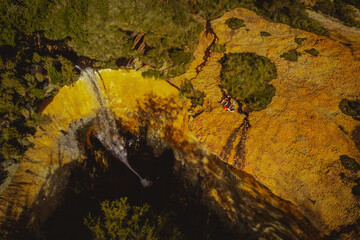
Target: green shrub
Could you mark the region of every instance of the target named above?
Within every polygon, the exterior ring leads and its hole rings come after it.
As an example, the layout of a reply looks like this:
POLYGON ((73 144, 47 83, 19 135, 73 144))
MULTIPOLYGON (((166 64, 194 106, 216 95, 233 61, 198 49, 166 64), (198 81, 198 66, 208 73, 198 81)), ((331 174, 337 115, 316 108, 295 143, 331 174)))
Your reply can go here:
POLYGON ((185 79, 185 80, 181 85, 180 90, 179 97, 185 96, 186 98, 191 100, 192 106, 192 107, 196 107, 198 105, 203 106, 204 101, 205 93, 198 90, 194 89, 193 85, 190 80, 185 79))
POLYGON ((302 45, 303 41, 307 40, 307 38, 295 38, 295 42, 299 45, 302 45))
POLYGON ((165 78, 164 77, 160 71, 149 69, 151 70, 143 71, 142 73, 142 77, 147 78, 149 78, 153 77, 157 79, 161 78, 165 78))
POLYGON ((360 196, 360 184, 356 184, 358 185, 353 186, 352 190, 352 194, 356 196, 360 196))
POLYGON ((350 157, 346 155, 341 155, 340 158, 341 163, 343 167, 354 172, 358 172, 360 170, 360 166, 356 161, 355 159, 350 157))
POLYGON ((182 65, 187 63, 191 60, 192 56, 192 54, 188 52, 184 52, 184 50, 180 49, 170 49, 169 52, 169 56, 174 65, 182 65))
POLYGON ((58 84, 62 81, 62 77, 61 72, 60 72, 57 70, 56 69, 53 65, 49 65, 47 69, 47 72, 50 78, 52 84, 58 84))
POLYGON ((318 56, 319 54, 319 52, 314 48, 305 50, 304 51, 312 55, 313 56, 318 56))
POLYGON ((211 46, 210 50, 213 52, 222 53, 226 52, 226 46, 221 44, 217 44, 215 43, 211 46))
POLYGON ((226 89, 236 100, 245 102, 250 109, 258 111, 266 108, 267 105, 271 102, 272 98, 275 94, 276 90, 272 85, 268 84, 271 80, 277 77, 277 73, 275 64, 271 62, 268 58, 251 53, 232 53, 230 54, 226 54, 223 58, 218 61, 222 64, 221 75, 221 81, 222 79, 221 87, 226 89))
POLYGON ((298 61, 298 57, 302 54, 301 53, 296 51, 295 49, 292 49, 288 51, 289 52, 284 53, 281 55, 280 56, 280 57, 290 61, 298 61))
POLYGON ((244 21, 244 20, 237 18, 230 18, 225 21, 225 25, 226 23, 230 29, 235 30, 245 26, 244 21))
POLYGON ((339 107, 342 112, 347 115, 352 116, 360 116, 360 100, 356 100, 342 99, 339 104, 339 107))
POLYGON ((98 240, 117 239, 131 239, 162 240, 160 239, 171 240, 183 239, 183 236, 180 232, 177 227, 171 224, 169 215, 158 215, 153 212, 148 204, 144 204, 143 206, 132 206, 127 202, 127 198, 120 198, 119 200, 111 201, 106 200, 101 203, 101 216, 93 218, 91 215, 84 219, 84 223, 89 229, 93 235, 93 238, 98 240))
POLYGON ((267 32, 263 31, 261 31, 260 34, 262 37, 266 37, 271 36, 271 34, 267 32))
POLYGON ((191 10, 208 20, 212 20, 220 17, 226 12, 237 7, 244 7, 256 12, 258 14, 271 21, 284 23, 285 24, 321 35, 325 34, 328 31, 315 20, 309 18, 304 5, 301 0, 274 0, 270 1, 258 0, 245 0, 241 1, 237 0, 198 0, 196 1, 185 1, 185 2, 191 10))

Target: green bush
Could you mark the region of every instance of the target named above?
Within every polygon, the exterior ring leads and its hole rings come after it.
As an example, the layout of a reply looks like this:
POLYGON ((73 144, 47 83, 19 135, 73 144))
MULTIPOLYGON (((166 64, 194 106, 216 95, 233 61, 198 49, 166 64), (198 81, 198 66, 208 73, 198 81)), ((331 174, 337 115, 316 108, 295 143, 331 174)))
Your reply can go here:
POLYGON ((288 51, 289 52, 284 53, 281 55, 280 56, 280 57, 290 61, 298 61, 298 57, 302 54, 301 53, 296 51, 295 49, 292 49, 288 51))
POLYGON ((235 30, 245 26, 244 21, 244 20, 237 18, 230 18, 225 21, 225 25, 226 23, 230 29, 235 30))
POLYGON ((170 49, 169 52, 169 56, 174 65, 182 65, 187 63, 191 60, 192 56, 192 54, 188 52, 184 52, 184 50, 180 49, 170 49))
POLYGON ((215 43, 211 46, 210 50, 213 52, 222 53, 226 52, 226 46, 221 44, 217 44, 215 43))
POLYGON ((185 79, 185 80, 181 85, 179 95, 180 99, 183 96, 187 97, 186 98, 191 100, 192 106, 192 107, 196 107, 198 105, 203 106, 205 94, 204 92, 194 89, 193 85, 190 80, 185 79))
POLYGON ((261 31, 260 34, 262 37, 266 37, 271 36, 271 34, 267 32, 263 31, 261 31))
POLYGON ((153 212, 148 204, 144 204, 143 206, 132 206, 127 202, 127 198, 120 198, 119 200, 111 201, 106 200, 101 203, 101 216, 93 218, 91 215, 84 219, 84 224, 89 228, 93 235, 93 238, 98 240, 119 239, 132 239, 160 240, 162 239, 167 240, 172 240, 183 239, 183 236, 180 232, 177 227, 171 224, 169 215, 158 215, 153 212))
POLYGON ((340 158, 341 163, 343 167, 354 172, 358 172, 360 170, 360 166, 356 161, 355 159, 350 157, 346 155, 341 155, 340 158))
POLYGON ((0 117, 7 127, 0 131, 0 145, 4 146, 0 152, 0 162, 10 158, 21 160, 23 154, 26 150, 30 143, 26 139, 27 135, 33 134, 38 126, 43 124, 47 124, 49 119, 46 116, 36 113, 43 100, 54 95, 57 91, 52 91, 48 92, 48 89, 55 89, 66 84, 72 83, 78 76, 74 69, 74 66, 72 62, 60 56, 51 57, 49 56, 42 56, 35 52, 33 53, 27 49, 20 47, 14 48, 14 55, 8 58, 1 56, 6 59, 6 67, 0 69, 1 82, 0 95, 0 117), (45 72, 48 77, 43 77, 45 72))
POLYGON ((146 78, 150 78, 153 77, 157 79, 164 78, 164 77, 160 71, 149 69, 151 70, 143 71, 142 73, 142 77, 146 78))
POLYGON ((319 52, 314 48, 305 50, 304 51, 312 55, 313 56, 318 56, 319 54, 319 52))
POLYGON ((342 99, 339 104, 339 107, 342 112, 347 115, 352 116, 360 116, 360 100, 358 99, 356 100, 342 99))
MULTIPOLYGON (((258 14, 271 21, 284 23, 285 24, 321 35, 325 34, 328 31, 315 20, 310 19, 301 0, 273 0, 269 1, 261 0, 241 0, 243 1, 235 0, 198 0, 196 1, 185 1, 185 2, 191 10, 208 20, 212 20, 221 17, 225 12, 238 7, 244 7, 256 12, 258 14)), ((350 1, 357 1, 355 0, 347 0, 350 1)))
POLYGON ((360 196, 360 184, 356 184, 358 185, 353 186, 352 190, 352 194, 356 196, 360 196))
POLYGON ((307 40, 307 38, 295 38, 295 42, 299 45, 302 45, 303 41, 307 40))
POLYGON ((258 111, 266 108, 267 105, 271 102, 272 98, 275 95, 276 89, 268 83, 273 79, 277 77, 277 73, 275 64, 271 62, 268 58, 251 53, 233 53, 229 54, 226 54, 223 58, 218 61, 222 64, 221 75, 221 81, 222 79, 221 87, 226 89, 236 100, 245 102, 250 109, 258 111))

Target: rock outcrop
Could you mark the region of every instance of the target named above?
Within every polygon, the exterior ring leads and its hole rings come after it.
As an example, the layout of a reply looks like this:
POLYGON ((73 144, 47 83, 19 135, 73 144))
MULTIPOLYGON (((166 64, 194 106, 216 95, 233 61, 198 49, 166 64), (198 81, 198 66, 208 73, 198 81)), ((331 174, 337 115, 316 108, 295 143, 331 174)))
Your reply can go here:
POLYGON ((331 30, 328 36, 320 36, 282 24, 269 22, 246 9, 235 9, 210 23, 218 39, 216 43, 226 45, 226 52, 252 52, 268 58, 277 65, 278 78, 270 82, 276 87, 276 94, 271 103, 265 110, 250 113, 248 118, 245 114, 224 112, 218 102, 223 97, 219 88, 221 64, 217 62, 224 54, 212 52, 205 65, 202 54, 214 39, 214 35, 202 33, 196 53, 196 59, 188 72, 174 81, 179 85, 185 78, 191 79, 195 87, 206 93, 206 103, 203 109, 198 109, 199 114, 191 119, 190 124, 192 132, 209 151, 217 155, 224 161, 249 173, 280 197, 290 201, 322 231, 328 234, 343 230, 345 226, 359 227, 357 223, 360 216, 360 211, 358 207, 359 197, 353 195, 352 188, 357 184, 353 181, 360 175, 345 169, 339 161, 339 155, 348 155, 359 161, 360 153, 350 135, 359 125, 359 121, 342 113, 337 105, 344 98, 354 99, 360 96, 360 62, 358 58, 360 31, 353 28, 339 27, 339 22, 331 28, 329 21, 335 21, 315 13, 311 14, 331 30), (231 17, 236 17, 244 20, 245 26, 237 30, 231 30, 224 22, 231 17), (289 61, 279 56, 291 49, 295 49, 302 54, 297 61, 289 61), (314 48, 320 52, 319 56, 312 56, 303 50, 314 48), (294 38, 307 38, 301 45, 296 43, 294 38), (203 65, 202 70, 198 75, 195 69, 199 64, 203 65), (262 37, 260 31, 267 31, 272 36, 262 37))

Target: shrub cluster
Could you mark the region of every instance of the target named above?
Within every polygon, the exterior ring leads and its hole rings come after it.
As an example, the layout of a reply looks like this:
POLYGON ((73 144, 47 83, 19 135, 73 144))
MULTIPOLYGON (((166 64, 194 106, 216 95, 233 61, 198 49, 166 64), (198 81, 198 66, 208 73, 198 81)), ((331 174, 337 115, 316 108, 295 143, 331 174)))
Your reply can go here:
POLYGON ((186 6, 177 0, 171 0, 166 2, 147 0, 142 0, 138 3, 126 0, 121 1, 105 0, 41 0, 35 1, 23 0, 15 1, 5 0, 0 7, 2 14, 0 18, 0 25, 5 27, 1 30, 0 43, 14 46, 19 41, 27 34, 31 34, 35 31, 43 31, 46 37, 53 40, 64 39, 69 39, 68 45, 74 49, 78 55, 84 56, 95 60, 95 65, 103 68, 116 66, 117 59, 124 58, 137 58, 157 70, 166 65, 169 75, 174 76, 184 73, 192 58, 192 53, 197 43, 199 34, 204 26, 197 21, 186 6), (134 43, 134 36, 139 33, 144 34, 145 49, 138 51, 134 43))
POLYGON ((275 64, 271 62, 268 58, 251 53, 232 53, 230 54, 226 54, 223 58, 218 61, 222 64, 221 75, 221 81, 222 79, 221 87, 226 89, 236 100, 245 102, 250 109, 255 110, 260 110, 265 109, 267 105, 271 102, 272 98, 275 94, 275 87, 268 82, 277 77, 277 73, 275 64))
POLYGON ((260 34, 262 37, 267 37, 271 36, 271 34, 265 31, 261 31, 260 34))
POLYGON ((299 45, 303 45, 301 44, 306 40, 308 39, 306 38, 295 38, 295 42, 299 45))
POLYGON ((101 203, 101 216, 97 217, 93 217, 90 215, 84 219, 84 223, 92 233, 94 239, 100 240, 115 239, 136 239, 159 240, 164 239, 168 240, 184 239, 183 235, 175 225, 171 223, 169 215, 158 215, 151 210, 149 205, 145 204, 142 206, 133 206, 128 203, 126 198, 121 198, 118 200, 110 201, 106 200, 101 203))
POLYGON ((21 49, 17 51, 14 49, 13 55, 5 57, 3 54, 0 58, 0 76, 1 80, 0 97, 0 124, 1 128, 0 133, 0 143, 1 147, 0 156, 0 161, 8 159, 13 159, 20 160, 23 153, 30 144, 26 135, 34 133, 37 126, 48 121, 47 117, 41 115, 37 110, 44 99, 53 96, 61 86, 72 83, 79 76, 74 69, 74 65, 68 60, 60 56, 50 57, 52 56, 41 56, 35 52, 21 49))
POLYGON ((288 25, 321 35, 325 34, 328 31, 317 22, 317 21, 310 18, 305 10, 305 6, 301 0, 241 0, 243 1, 235 0, 199 0, 195 1, 185 1, 191 10, 208 20, 212 20, 221 16, 225 12, 238 7, 244 7, 254 11, 258 14, 271 21, 283 23, 288 25))
POLYGON ((182 98, 183 96, 191 100, 192 106, 192 107, 196 107, 198 105, 203 106, 205 94, 204 92, 194 89, 193 85, 190 80, 185 79, 185 80, 181 85, 180 91, 179 93, 179 97, 182 98))
POLYGON ((341 154, 340 159, 342 166, 347 169, 352 171, 357 172, 360 170, 360 166, 356 161, 355 159, 350 157, 346 155, 342 155, 341 154))
POLYGON ((295 50, 296 49, 293 49, 289 50, 290 51, 284 53, 281 55, 280 56, 280 57, 290 61, 298 61, 298 57, 301 56, 301 53, 295 50))
POLYGON ((244 21, 244 20, 237 18, 230 18, 225 21, 225 25, 226 23, 230 29, 235 30, 245 26, 244 21))
POLYGON ((303 50, 313 56, 318 56, 319 54, 319 52, 314 48, 310 48, 312 49, 303 50))
POLYGON ((342 99, 339 104, 339 107, 342 112, 347 115, 352 116, 360 116, 360 100, 358 99, 356 100, 342 99))

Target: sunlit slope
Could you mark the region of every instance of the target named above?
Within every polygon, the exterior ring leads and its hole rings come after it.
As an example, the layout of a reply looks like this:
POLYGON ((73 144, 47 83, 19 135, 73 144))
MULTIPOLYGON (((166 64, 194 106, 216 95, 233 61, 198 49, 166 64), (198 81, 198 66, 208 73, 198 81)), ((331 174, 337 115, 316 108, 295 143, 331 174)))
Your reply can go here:
MULTIPOLYGON (((357 120, 342 113, 339 108, 339 103, 343 98, 354 99, 360 96, 360 63, 355 45, 359 44, 359 31, 350 31, 344 27, 343 36, 352 36, 347 43, 346 37, 340 38, 320 36, 281 24, 267 21, 247 9, 236 9, 212 21, 211 26, 218 38, 215 42, 226 46, 226 53, 235 52, 239 53, 252 52, 270 59, 277 67, 278 77, 270 82, 277 89, 271 103, 264 110, 250 113, 247 122, 244 114, 224 112, 219 102, 223 94, 218 87, 221 81, 220 76, 221 65, 217 62, 224 54, 212 51, 200 72, 196 74, 196 67, 203 63, 204 52, 214 39, 214 35, 201 33, 199 46, 195 51, 195 60, 186 74, 175 79, 174 82, 180 85, 185 78, 192 79, 195 88, 202 90, 206 95, 204 108, 197 108, 197 113, 191 120, 189 126, 195 136, 211 151, 221 157, 223 161, 242 169, 252 175, 276 194, 294 203, 319 228, 328 233, 334 230, 340 230, 342 226, 355 224, 360 215, 358 204, 359 198, 351 192, 356 183, 350 179, 357 179, 360 175, 345 168, 340 163, 340 155, 347 155, 360 162, 360 153, 352 138, 352 133, 360 124, 357 120), (230 29, 224 21, 232 17, 243 19, 245 26, 235 30, 230 29), (279 56, 291 49, 295 49, 302 54, 297 61, 289 61, 279 56), (304 51, 314 48, 320 53, 317 57, 304 51), (301 45, 295 43, 295 38, 307 38, 301 45), (270 36, 262 36, 260 32, 268 32, 270 36)), ((337 35, 341 34, 341 29, 337 27, 337 35)))

